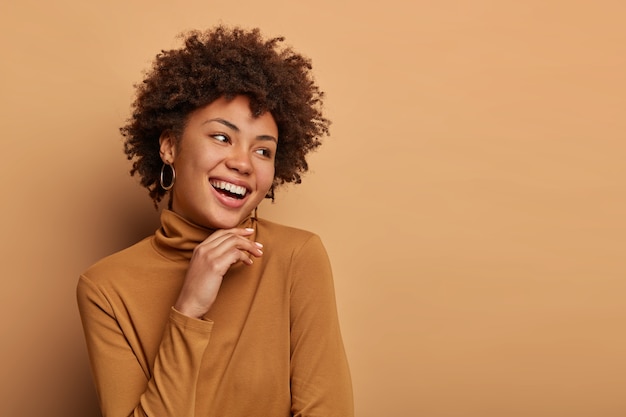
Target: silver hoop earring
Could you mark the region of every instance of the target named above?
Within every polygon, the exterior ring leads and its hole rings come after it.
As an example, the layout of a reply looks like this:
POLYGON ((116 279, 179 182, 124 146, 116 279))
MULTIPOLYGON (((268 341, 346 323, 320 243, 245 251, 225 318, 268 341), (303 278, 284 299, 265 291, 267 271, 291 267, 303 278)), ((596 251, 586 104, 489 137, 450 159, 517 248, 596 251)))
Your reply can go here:
POLYGON ((176 174, 173 165, 172 165, 168 163, 164 163, 162 166, 160 173, 160 184, 162 188, 166 191, 170 190, 174 185, 176 177, 176 174), (164 182, 164 175, 165 167, 169 166, 171 170, 171 179, 170 184, 166 186, 164 182))

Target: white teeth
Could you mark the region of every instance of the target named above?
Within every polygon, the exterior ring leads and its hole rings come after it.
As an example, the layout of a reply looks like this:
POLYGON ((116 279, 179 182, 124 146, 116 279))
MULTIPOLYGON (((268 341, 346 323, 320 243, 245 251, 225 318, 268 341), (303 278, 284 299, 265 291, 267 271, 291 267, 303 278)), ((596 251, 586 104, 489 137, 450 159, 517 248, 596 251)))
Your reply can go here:
POLYGON ((243 197, 246 194, 247 190, 245 187, 236 185, 234 184, 223 181, 210 181, 211 185, 216 188, 220 189, 239 195, 243 197))

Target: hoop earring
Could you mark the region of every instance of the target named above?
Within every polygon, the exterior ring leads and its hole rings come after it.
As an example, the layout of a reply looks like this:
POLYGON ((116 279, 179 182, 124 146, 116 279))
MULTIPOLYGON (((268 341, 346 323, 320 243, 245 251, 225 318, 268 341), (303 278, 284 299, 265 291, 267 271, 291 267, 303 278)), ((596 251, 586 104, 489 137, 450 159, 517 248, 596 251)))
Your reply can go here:
POLYGON ((162 188, 166 191, 170 190, 174 185, 176 177, 176 174, 173 165, 172 165, 168 163, 164 163, 162 166, 160 173, 160 184, 162 188), (170 184, 166 186, 164 183, 164 174, 165 166, 169 166, 171 170, 171 180, 170 184))
POLYGON ((271 187, 268 191, 265 197, 266 198, 271 200, 273 204, 275 198, 274 191, 275 186, 273 183, 271 187))

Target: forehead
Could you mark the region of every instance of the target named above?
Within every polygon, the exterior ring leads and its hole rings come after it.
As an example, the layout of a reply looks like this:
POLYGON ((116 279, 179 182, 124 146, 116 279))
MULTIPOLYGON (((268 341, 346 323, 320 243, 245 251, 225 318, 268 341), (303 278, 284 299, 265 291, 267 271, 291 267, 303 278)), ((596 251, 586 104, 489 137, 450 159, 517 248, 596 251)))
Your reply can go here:
POLYGON ((195 126, 221 122, 225 126, 233 130, 245 132, 247 131, 254 132, 265 131, 261 134, 266 134, 277 136, 277 125, 271 113, 267 112, 254 116, 250 108, 250 101, 246 96, 240 95, 232 99, 228 99, 221 97, 207 105, 192 112, 187 119, 188 126, 195 126))

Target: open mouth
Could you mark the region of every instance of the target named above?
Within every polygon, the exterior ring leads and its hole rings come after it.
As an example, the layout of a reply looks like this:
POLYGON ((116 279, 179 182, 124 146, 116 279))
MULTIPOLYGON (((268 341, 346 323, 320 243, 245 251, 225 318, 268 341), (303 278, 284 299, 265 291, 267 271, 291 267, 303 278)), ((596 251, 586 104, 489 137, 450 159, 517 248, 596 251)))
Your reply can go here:
POLYGON ((228 182, 215 180, 210 180, 210 184, 221 194, 235 199, 243 199, 249 191, 245 187, 236 185, 228 182))

